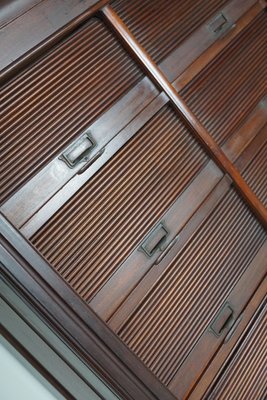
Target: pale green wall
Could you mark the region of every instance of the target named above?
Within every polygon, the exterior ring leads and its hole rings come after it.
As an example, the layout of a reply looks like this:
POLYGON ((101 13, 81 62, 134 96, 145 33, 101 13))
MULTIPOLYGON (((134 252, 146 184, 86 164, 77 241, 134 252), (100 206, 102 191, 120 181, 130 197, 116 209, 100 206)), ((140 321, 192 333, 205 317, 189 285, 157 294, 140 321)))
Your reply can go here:
POLYGON ((0 396, 1 400, 54 400, 63 399, 63 397, 52 388, 48 382, 44 381, 44 379, 6 340, 2 336, 0 344, 0 396))

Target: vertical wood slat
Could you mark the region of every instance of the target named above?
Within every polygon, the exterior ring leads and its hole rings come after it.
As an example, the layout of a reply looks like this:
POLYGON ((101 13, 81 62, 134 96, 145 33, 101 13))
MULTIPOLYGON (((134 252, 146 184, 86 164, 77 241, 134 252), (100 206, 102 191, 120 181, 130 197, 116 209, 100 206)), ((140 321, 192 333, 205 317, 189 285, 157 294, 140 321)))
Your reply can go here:
POLYGON ((123 22, 112 8, 108 5, 100 9, 106 21, 119 37, 127 48, 160 89, 164 91, 175 108, 192 130, 194 134, 221 169, 231 177, 236 187, 246 202, 263 225, 267 228, 267 211, 263 205, 252 191, 239 172, 224 153, 190 109, 147 53, 137 41, 123 22))

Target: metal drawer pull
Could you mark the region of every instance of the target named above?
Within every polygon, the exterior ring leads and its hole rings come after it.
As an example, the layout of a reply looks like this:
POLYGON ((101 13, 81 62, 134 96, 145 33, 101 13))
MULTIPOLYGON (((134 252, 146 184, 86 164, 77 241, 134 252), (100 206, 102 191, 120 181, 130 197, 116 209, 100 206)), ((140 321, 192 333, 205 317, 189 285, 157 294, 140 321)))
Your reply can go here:
POLYGON ((96 144, 90 135, 90 134, 86 133, 74 143, 65 150, 59 158, 65 162, 70 168, 74 168, 78 163, 88 160, 88 156, 89 154, 95 146, 96 144))
POLYGON ((231 328, 228 332, 224 340, 224 343, 226 343, 231 339, 238 327, 240 322, 242 321, 243 315, 242 313, 241 316, 235 321, 231 327, 231 328))
POLYGON ((162 261, 179 239, 179 235, 177 235, 167 244, 166 248, 164 245, 164 248, 162 252, 158 257, 155 262, 156 266, 157 265, 162 261))
POLYGON ((95 162, 100 158, 105 151, 105 148, 102 148, 100 151, 95 154, 92 158, 87 161, 85 165, 83 165, 79 171, 76 173, 79 175, 83 173, 95 162))
POLYGON ((148 257, 152 257, 152 256, 158 249, 163 250, 162 245, 164 244, 169 233, 165 226, 161 223, 160 222, 144 241, 140 248, 140 250, 144 252, 148 257))
POLYGON ((229 304, 230 303, 226 303, 219 312, 213 321, 210 326, 210 328, 215 335, 215 336, 219 337, 226 329, 230 329, 232 326, 235 320, 234 315, 234 311, 229 304))
POLYGON ((226 17, 221 13, 215 17, 208 25, 209 29, 213 32, 217 33, 218 31, 222 30, 222 29, 228 22, 226 17))

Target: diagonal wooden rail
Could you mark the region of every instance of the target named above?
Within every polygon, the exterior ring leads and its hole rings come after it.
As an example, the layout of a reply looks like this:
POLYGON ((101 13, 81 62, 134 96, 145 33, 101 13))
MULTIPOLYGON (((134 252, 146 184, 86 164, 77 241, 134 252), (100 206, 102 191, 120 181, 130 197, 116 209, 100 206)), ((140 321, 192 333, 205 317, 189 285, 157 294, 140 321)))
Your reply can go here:
POLYGON ((267 227, 267 210, 254 193, 242 177, 237 169, 228 158, 198 119, 190 109, 165 76, 143 47, 137 41, 124 23, 109 4, 101 9, 103 15, 105 20, 122 41, 126 47, 131 53, 135 59, 160 89, 165 92, 176 110, 195 135, 205 148, 208 153, 221 169, 230 176, 237 189, 251 209, 266 229, 267 227))

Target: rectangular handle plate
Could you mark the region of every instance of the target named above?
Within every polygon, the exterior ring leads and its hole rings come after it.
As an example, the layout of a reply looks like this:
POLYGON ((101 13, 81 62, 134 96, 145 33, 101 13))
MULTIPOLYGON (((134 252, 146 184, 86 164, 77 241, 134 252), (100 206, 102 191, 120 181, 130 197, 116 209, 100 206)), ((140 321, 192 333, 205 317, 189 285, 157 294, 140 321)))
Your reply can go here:
POLYGON ((164 244, 169 233, 168 231, 162 223, 159 223, 155 228, 144 241, 140 248, 140 250, 144 252, 148 257, 152 257, 152 256, 158 249, 163 250, 162 245, 164 244))
POLYGON ((95 146, 96 145, 94 141, 91 136, 87 133, 86 133, 74 143, 67 148, 62 154, 59 158, 65 162, 70 168, 74 168, 77 164, 83 161, 87 161, 88 160, 88 156, 89 154, 95 146))
POLYGON ((213 321, 210 326, 211 331, 218 337, 224 332, 226 328, 230 329, 234 322, 234 311, 231 306, 227 302, 218 313, 213 321))
POLYGON ((210 31, 217 36, 220 36, 225 34, 231 29, 235 27, 235 24, 227 19, 227 17, 222 13, 220 13, 214 17, 207 25, 208 30, 210 31))

